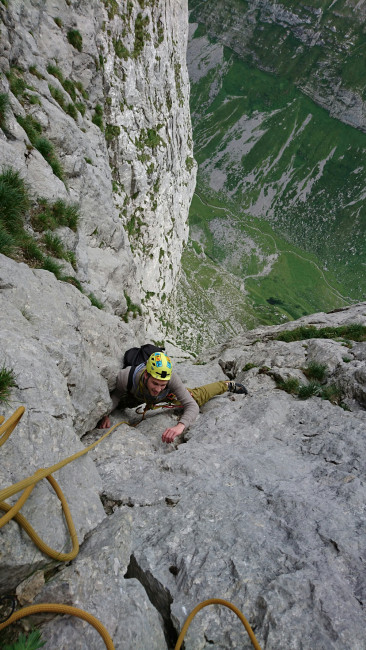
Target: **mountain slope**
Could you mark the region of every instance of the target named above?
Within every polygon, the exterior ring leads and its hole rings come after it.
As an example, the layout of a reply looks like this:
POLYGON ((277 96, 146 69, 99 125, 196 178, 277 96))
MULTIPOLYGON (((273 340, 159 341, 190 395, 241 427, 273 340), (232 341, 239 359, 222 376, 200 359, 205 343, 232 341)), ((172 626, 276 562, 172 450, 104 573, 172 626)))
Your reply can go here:
POLYGON ((274 2, 262 0, 190 0, 191 21, 204 24, 211 36, 215 37, 257 68, 268 71, 288 80, 342 121, 365 131, 366 127, 365 79, 366 68, 365 49, 365 27, 366 11, 364 2, 357 0, 310 0, 304 3, 293 0, 274 2))
MULTIPOLYGON (((238 327, 253 327, 253 318, 258 323, 276 323, 321 309, 330 310, 363 298, 366 288, 365 274, 366 254, 366 213, 364 205, 365 169, 362 163, 366 149, 366 135, 330 116, 327 111, 313 102, 284 77, 255 69, 220 42, 226 39, 225 27, 217 38, 209 37, 203 24, 193 23, 188 49, 188 64, 191 83, 191 107, 194 136, 195 156, 199 165, 196 192, 190 211, 191 236, 200 250, 196 274, 205 254, 218 266, 218 274, 235 276, 230 280, 242 288, 241 297, 235 299, 235 310, 245 314, 238 323, 231 308, 226 314, 238 327)), ((215 330, 215 324, 208 312, 205 317, 208 329, 215 330)))

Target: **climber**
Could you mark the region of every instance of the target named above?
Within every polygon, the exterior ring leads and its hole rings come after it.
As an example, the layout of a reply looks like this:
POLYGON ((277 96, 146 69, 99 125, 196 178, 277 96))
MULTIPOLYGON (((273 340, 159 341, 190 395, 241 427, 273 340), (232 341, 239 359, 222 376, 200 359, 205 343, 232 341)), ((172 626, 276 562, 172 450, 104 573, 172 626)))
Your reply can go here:
MULTIPOLYGON (((127 388, 131 368, 127 367, 119 371, 117 375, 116 387, 111 395, 112 403, 112 411, 118 406, 122 408, 133 408, 141 404, 146 403, 148 407, 161 402, 171 402, 177 406, 183 407, 183 413, 176 425, 165 430, 162 435, 163 442, 170 443, 194 422, 199 412, 199 407, 215 396, 222 394, 228 391, 239 394, 247 394, 247 390, 242 384, 229 380, 219 381, 190 390, 186 388, 177 374, 172 372, 172 364, 170 358, 162 352, 153 352, 145 364, 141 364, 134 369, 131 389, 127 388)), ((105 415, 98 423, 98 428, 105 429, 109 428, 111 424, 109 416, 105 415)))

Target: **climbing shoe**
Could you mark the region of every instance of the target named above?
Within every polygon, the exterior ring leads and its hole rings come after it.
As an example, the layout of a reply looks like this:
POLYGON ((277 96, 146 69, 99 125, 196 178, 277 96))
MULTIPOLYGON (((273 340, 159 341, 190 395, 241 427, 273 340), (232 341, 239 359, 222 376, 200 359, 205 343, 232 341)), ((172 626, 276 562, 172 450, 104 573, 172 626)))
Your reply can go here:
POLYGON ((233 381, 228 381, 228 391, 234 393, 239 394, 243 394, 247 395, 249 393, 248 392, 244 385, 240 383, 237 383, 233 381))

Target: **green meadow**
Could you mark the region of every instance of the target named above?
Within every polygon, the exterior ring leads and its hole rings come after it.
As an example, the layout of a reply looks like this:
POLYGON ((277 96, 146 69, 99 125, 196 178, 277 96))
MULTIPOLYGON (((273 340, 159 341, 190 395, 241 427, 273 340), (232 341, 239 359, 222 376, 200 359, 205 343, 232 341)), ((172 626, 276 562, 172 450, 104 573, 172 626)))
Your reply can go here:
MULTIPOLYGON (((366 183, 365 155, 366 151, 366 134, 338 121, 300 92, 289 79, 255 69, 224 46, 220 61, 191 85, 191 108, 195 153, 198 166, 197 185, 189 216, 192 244, 189 259, 183 259, 183 267, 191 278, 194 264, 195 287, 199 285, 199 268, 203 267, 201 289, 214 294, 217 307, 222 289, 228 309, 226 316, 246 328, 261 324, 273 324, 318 311, 327 311, 364 299, 366 290, 366 212, 364 198, 366 183), (230 277, 229 285, 241 287, 240 294, 228 301, 229 287, 212 289, 217 272, 221 278, 230 277)), ((201 24, 194 36, 201 38, 205 31, 201 24)), ((208 43, 215 47, 218 41, 206 38, 205 57, 208 43)))

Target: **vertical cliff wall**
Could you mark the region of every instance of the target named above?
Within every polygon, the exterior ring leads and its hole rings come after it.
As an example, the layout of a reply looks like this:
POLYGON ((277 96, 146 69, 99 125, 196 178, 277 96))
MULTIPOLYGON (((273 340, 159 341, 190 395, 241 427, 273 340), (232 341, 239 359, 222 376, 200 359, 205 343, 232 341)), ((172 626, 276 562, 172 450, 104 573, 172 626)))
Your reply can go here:
MULTIPOLYGON (((174 288, 179 270, 181 252, 188 235, 187 216, 195 180, 189 109, 189 89, 185 60, 187 33, 187 0, 123 1, 34 1, 1 3, 0 95, 9 97, 6 125, 1 131, 0 166, 18 170, 26 182, 34 205, 41 196, 52 202, 60 199, 78 205, 80 217, 77 232, 63 227, 57 233, 74 256, 74 267, 64 262, 65 274, 75 277, 87 293, 93 293, 108 310, 124 317, 142 315, 152 337, 163 332, 162 322, 155 315, 174 288), (32 127, 51 144, 60 168, 55 172, 32 138, 32 127)), ((27 227, 32 232, 30 220, 27 227)))

